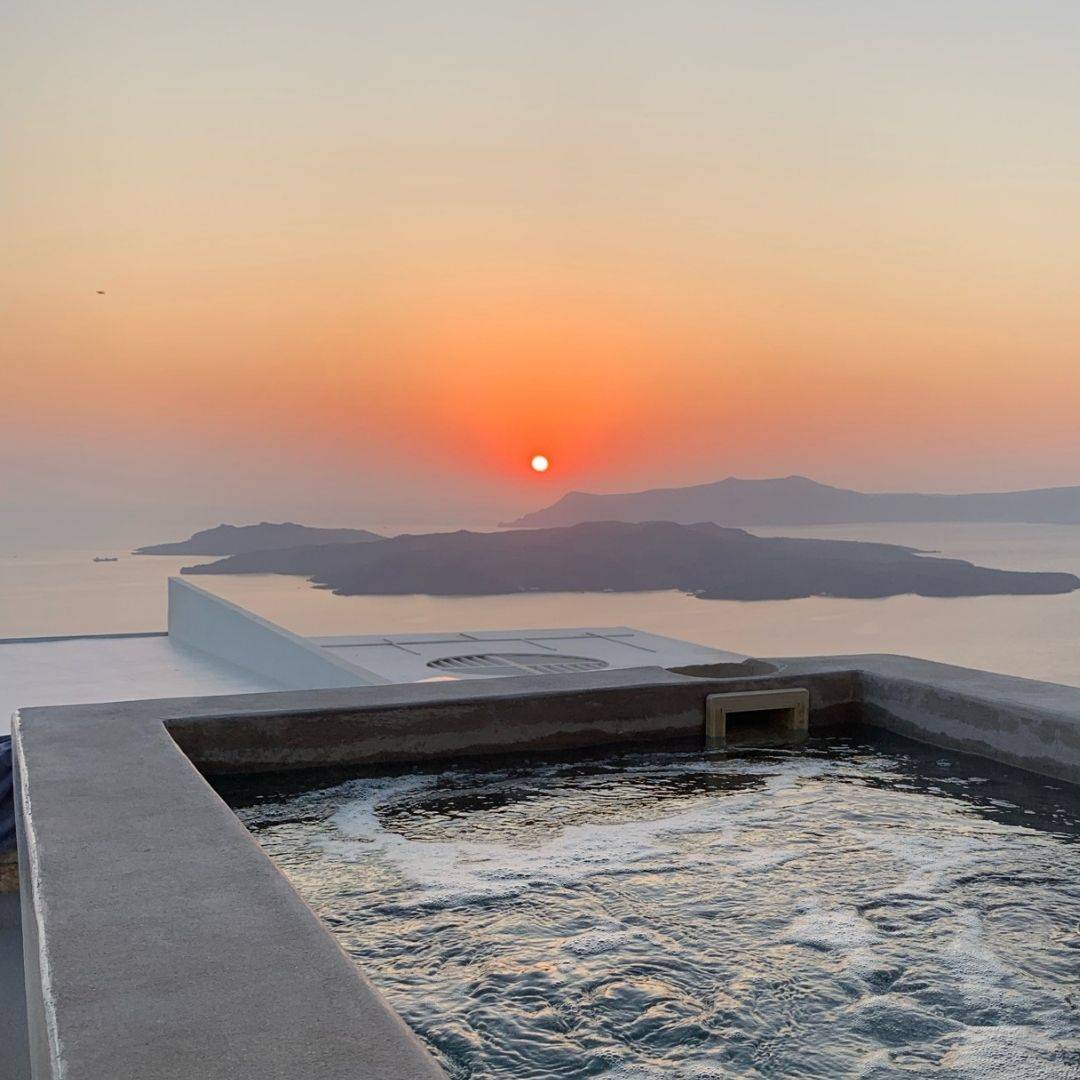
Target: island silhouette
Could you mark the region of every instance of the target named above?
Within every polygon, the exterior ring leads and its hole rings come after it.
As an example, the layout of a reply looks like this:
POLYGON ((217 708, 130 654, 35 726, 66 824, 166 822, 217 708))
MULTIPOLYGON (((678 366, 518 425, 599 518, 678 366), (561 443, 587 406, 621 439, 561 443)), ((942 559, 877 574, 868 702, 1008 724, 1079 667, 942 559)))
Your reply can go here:
POLYGON ((291 522, 279 523, 263 523, 240 526, 224 524, 195 533, 187 540, 140 547, 133 551, 134 555, 195 555, 224 556, 259 551, 293 548, 303 544, 368 542, 383 539, 380 535, 366 530, 347 528, 321 528, 306 526, 291 522))
POLYGON ((239 554, 207 564, 186 567, 180 572, 193 575, 269 573, 300 575, 341 595, 493 595, 537 591, 575 592, 677 590, 706 599, 759 600, 825 596, 871 598, 909 593, 942 597, 1011 594, 1065 593, 1080 588, 1080 578, 1070 573, 1009 571, 980 567, 962 560, 934 557, 903 546, 855 541, 758 537, 746 531, 706 523, 684 524, 657 520, 649 523, 593 522, 568 527, 488 533, 460 532, 406 535, 366 542, 316 544, 239 554))
POLYGON ((828 486, 800 475, 767 479, 728 478, 714 483, 613 494, 570 492, 551 505, 504 524, 508 527, 544 527, 572 525, 588 521, 672 521, 686 524, 705 521, 735 527, 934 522, 990 522, 1080 524, 1080 486, 1062 487, 1011 492, 959 494, 868 493, 828 486))

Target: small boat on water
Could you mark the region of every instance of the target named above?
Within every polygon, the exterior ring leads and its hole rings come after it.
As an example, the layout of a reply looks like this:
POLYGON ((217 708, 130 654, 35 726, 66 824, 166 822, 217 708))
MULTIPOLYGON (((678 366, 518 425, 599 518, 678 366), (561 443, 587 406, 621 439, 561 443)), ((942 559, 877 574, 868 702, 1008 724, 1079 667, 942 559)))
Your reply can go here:
POLYGON ((118 557, 99 556, 93 558, 93 562, 98 563, 109 563, 118 561, 118 557))

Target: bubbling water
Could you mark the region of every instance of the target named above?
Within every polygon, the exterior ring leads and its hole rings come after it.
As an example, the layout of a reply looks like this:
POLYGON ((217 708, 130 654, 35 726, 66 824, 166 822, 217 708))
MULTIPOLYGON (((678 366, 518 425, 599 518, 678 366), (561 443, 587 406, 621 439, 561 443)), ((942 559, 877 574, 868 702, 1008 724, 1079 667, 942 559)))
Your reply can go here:
POLYGON ((226 792, 249 828, 454 1078, 535 1080, 769 1077, 838 1078, 936 1077, 940 1080, 1080 1080, 1077 972, 1080 968, 1080 804, 1067 786, 877 736, 813 741, 804 751, 711 755, 695 751, 634 752, 584 760, 481 764, 440 773, 358 778, 297 794, 238 787, 226 792))

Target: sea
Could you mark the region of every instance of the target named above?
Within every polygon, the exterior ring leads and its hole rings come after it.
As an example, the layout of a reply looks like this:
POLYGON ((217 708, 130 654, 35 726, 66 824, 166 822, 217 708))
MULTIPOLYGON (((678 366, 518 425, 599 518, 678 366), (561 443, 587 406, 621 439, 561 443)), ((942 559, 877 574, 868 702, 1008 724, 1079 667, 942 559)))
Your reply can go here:
MULTIPOLYGON (((825 598, 752 602, 704 600, 674 592, 521 594, 493 597, 339 597, 295 577, 269 575, 200 576, 196 583, 302 635, 323 635, 624 625, 752 655, 772 657, 830 654, 896 653, 1072 685, 1080 685, 1080 591, 1065 595, 932 598, 905 595, 875 600, 825 598)), ((61 552, 0 554, 0 639, 163 630, 166 616, 166 579, 184 566, 210 559, 134 556, 125 551, 75 550, 61 552), (114 556, 117 562, 93 562, 95 556, 114 556)), ((1080 572, 1080 525, 960 524, 894 524, 751 530, 760 534, 889 542, 1001 569, 1080 572)))

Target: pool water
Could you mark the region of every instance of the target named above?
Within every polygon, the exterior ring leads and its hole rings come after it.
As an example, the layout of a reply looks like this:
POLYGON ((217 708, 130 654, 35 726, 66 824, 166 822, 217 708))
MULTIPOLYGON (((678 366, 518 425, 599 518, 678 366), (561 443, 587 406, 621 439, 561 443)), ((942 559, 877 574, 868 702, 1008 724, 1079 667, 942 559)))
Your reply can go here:
POLYGON ((677 748, 563 760, 498 760, 439 772, 357 777, 298 791, 273 781, 222 787, 241 818, 359 964, 455 1078, 651 1080, 655 1078, 936 1078, 940 1080, 1078 1080, 1080 1072, 1080 802, 1070 786, 890 737, 857 735, 811 742, 798 752, 713 753, 677 748))

